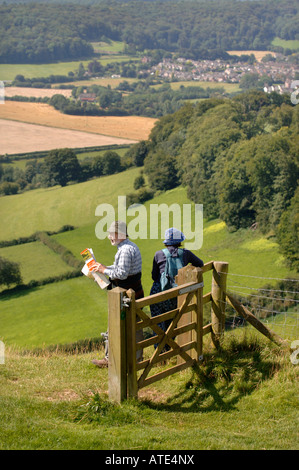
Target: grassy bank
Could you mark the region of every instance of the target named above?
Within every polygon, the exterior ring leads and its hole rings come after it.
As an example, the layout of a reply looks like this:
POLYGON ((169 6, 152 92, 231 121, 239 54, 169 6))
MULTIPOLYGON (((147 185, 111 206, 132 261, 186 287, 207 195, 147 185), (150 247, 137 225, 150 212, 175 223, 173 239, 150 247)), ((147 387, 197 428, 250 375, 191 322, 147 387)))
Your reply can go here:
POLYGON ((207 343, 204 349, 204 360, 200 367, 183 371, 142 390, 138 401, 131 400, 120 405, 115 405, 107 401, 107 369, 101 370, 93 366, 90 361, 95 357, 95 353, 80 355, 46 354, 42 356, 24 355, 9 349, 6 355, 5 365, 0 365, 0 391, 2 405, 0 409, 0 449, 35 449, 136 450, 189 450, 227 450, 298 449, 297 432, 298 395, 297 368, 290 362, 288 354, 269 343, 247 334, 236 339, 227 339, 222 352, 214 352, 207 343))

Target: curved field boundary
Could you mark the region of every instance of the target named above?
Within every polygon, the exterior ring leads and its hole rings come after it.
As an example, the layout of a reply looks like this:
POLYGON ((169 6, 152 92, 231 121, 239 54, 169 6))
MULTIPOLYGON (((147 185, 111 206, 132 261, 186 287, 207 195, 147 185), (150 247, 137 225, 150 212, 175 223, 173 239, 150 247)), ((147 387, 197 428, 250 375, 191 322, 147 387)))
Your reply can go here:
POLYGON ((0 147, 0 154, 6 154, 10 155, 20 153, 50 150, 58 148, 69 148, 86 147, 110 145, 119 145, 133 143, 137 141, 96 134, 66 129, 62 129, 8 120, 0 119, 1 138, 0 147))
POLYGON ((107 136, 138 141, 147 139, 154 124, 157 120, 156 119, 137 116, 83 116, 67 115, 63 114, 46 104, 40 103, 30 103, 10 101, 5 101, 4 105, 0 106, 0 119, 12 120, 27 123, 64 129, 68 129, 107 136))

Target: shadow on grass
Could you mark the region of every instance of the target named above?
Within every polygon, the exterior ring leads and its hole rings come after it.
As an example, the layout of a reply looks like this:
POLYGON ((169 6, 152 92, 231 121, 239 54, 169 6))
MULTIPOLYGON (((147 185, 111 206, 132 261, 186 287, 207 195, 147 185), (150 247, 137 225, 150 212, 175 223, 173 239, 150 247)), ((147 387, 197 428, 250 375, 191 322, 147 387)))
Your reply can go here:
POLYGON ((17 286, 17 287, 5 290, 0 293, 0 301, 4 301, 21 298, 38 290, 43 286, 39 285, 35 286, 21 285, 17 286))
MULTIPOLYGON (((242 342, 238 342, 234 339, 224 348, 205 353, 203 362, 194 366, 189 373, 188 380, 181 384, 182 376, 177 380, 178 374, 170 377, 159 397, 159 390, 144 392, 144 397, 137 399, 133 398, 126 400, 122 403, 112 403, 106 395, 96 393, 86 398, 75 410, 73 417, 74 421, 78 422, 106 424, 110 426, 118 426, 122 424, 143 424, 145 419, 150 419, 151 412, 191 413, 229 412, 237 408, 238 403, 243 397, 252 393, 259 388, 262 382, 270 379, 280 368, 280 358, 281 352, 272 348, 261 341, 249 341, 245 338, 242 342)), ((160 382, 159 389, 161 390, 162 385, 164 379, 160 382)))
POLYGON ((271 378, 280 367, 279 363, 275 357, 275 352, 271 352, 262 342, 249 342, 245 339, 240 343, 233 341, 227 348, 205 354, 203 361, 192 368, 191 377, 184 385, 180 385, 176 393, 164 401, 151 401, 147 399, 142 399, 142 403, 151 409, 163 411, 190 413, 194 412, 229 411, 233 410, 241 399, 257 390, 262 382, 271 378))

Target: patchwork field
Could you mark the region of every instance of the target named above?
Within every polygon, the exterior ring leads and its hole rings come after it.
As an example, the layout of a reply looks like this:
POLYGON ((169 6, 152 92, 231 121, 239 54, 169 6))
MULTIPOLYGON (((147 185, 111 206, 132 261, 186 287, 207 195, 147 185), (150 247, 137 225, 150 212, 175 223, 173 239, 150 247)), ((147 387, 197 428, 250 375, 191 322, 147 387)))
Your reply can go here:
POLYGON ((17 121, 64 129, 69 129, 91 133, 99 134, 126 139, 138 140, 147 139, 156 119, 134 116, 100 116, 84 116, 64 115, 53 108, 49 105, 40 103, 30 103, 6 101, 4 105, 0 106, 0 119, 4 119, 17 121))
POLYGON ((72 268, 62 261, 59 255, 51 250, 39 241, 29 243, 1 248, 0 249, 0 257, 19 263, 22 275, 23 282, 27 283, 34 279, 39 280, 52 276, 58 276, 66 272, 72 271, 72 268))

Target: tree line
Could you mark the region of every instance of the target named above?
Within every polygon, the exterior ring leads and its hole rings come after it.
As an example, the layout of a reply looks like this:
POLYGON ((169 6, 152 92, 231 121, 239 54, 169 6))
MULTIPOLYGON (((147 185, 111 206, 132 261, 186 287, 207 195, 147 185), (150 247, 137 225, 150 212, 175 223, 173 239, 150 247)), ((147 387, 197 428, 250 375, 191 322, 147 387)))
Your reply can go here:
POLYGON ((269 49, 273 39, 277 36, 283 39, 296 39, 298 32, 298 5, 295 0, 275 1, 247 1, 237 2, 228 0, 220 2, 150 2, 146 1, 116 2, 103 2, 92 5, 36 3, 8 4, 0 5, 1 24, 0 31, 0 62, 5 63, 43 63, 57 60, 85 58, 91 57, 94 53, 91 42, 106 39, 122 41, 134 52, 156 49, 179 53, 190 58, 220 58, 226 50, 236 50, 253 49, 258 50, 269 49))
MULTIPOLYGON (((55 149, 48 152, 45 157, 28 159, 26 157, 25 170, 9 164, 9 156, 8 163, 0 164, 0 194, 5 196, 16 194, 20 192, 35 189, 41 187, 49 187, 57 185, 65 186, 70 183, 74 183, 83 182, 93 178, 109 175, 121 172, 133 166, 143 166, 144 159, 146 154, 143 141, 132 148, 128 148, 123 158, 116 151, 112 149, 91 157, 86 157, 79 160, 74 150, 67 148, 55 149)), ((1 160, 6 161, 5 156, 1 160)))
POLYGON ((147 152, 144 162, 144 171, 148 178, 151 189, 155 191, 167 190, 182 184, 186 187, 189 198, 196 203, 202 203, 206 217, 223 219, 230 230, 253 227, 268 235, 276 236, 284 252, 294 268, 299 269, 298 248, 299 237, 298 232, 299 124, 299 107, 291 105, 289 96, 282 96, 275 93, 268 94, 253 90, 229 99, 221 98, 208 99, 193 105, 189 103, 173 114, 162 117, 154 127, 147 142, 147 152))
MULTIPOLYGON (((206 99, 212 96, 226 94, 223 87, 205 88, 198 86, 186 86, 182 85, 176 90, 172 89, 170 84, 166 83, 156 88, 152 86, 155 82, 150 78, 146 80, 140 80, 137 82, 129 83, 125 80, 118 85, 114 90, 109 86, 107 87, 96 85, 72 87, 72 98, 68 98, 58 93, 50 98, 45 97, 41 98, 16 96, 10 99, 21 101, 30 101, 47 103, 64 114, 86 116, 134 115, 158 118, 164 115, 177 111, 188 100, 206 99), (83 101, 84 94, 93 96, 93 102, 83 101)), ((30 83, 26 81, 19 81, 16 83, 30 83)))

